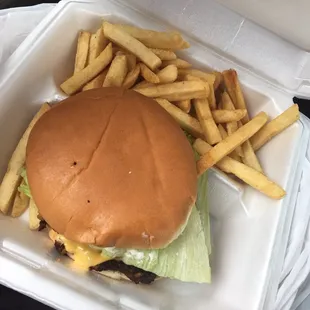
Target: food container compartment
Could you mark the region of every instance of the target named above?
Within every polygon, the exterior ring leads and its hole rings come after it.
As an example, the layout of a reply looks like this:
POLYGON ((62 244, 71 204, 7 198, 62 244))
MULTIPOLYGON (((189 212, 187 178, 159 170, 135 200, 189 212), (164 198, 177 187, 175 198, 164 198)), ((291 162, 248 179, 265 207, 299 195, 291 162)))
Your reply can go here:
MULTIPOLYGON (((132 309, 186 309, 190 308, 203 309, 226 310, 261 309, 270 273, 270 262, 274 257, 273 247, 286 215, 296 168, 303 129, 301 122, 297 122, 261 149, 258 155, 264 169, 269 177, 284 187, 288 192, 287 198, 277 201, 272 200, 246 186, 231 182, 226 176, 214 170, 210 172, 209 191, 209 201, 212 218, 212 242, 213 246, 211 262, 213 278, 212 286, 184 283, 165 279, 157 282, 150 286, 137 286, 130 283, 116 282, 77 270, 73 263, 67 258, 59 258, 52 249, 52 244, 45 233, 32 232, 27 229, 27 213, 21 219, 16 219, 0 216, 0 256, 3 262, 13 261, 21 269, 27 269, 29 273, 29 290, 24 293, 32 294, 59 308, 70 309, 85 309, 91 305, 91 309, 110 309, 125 307, 132 309), (50 294, 37 284, 39 278, 49 283, 51 290, 50 294), (72 294, 69 300, 64 300, 67 294, 72 294)), ((24 130, 41 103, 58 101, 66 97, 58 87, 72 72, 78 31, 84 29, 95 31, 100 25, 103 17, 112 22, 124 22, 151 29, 172 29, 169 25, 116 2, 106 0, 99 3, 71 1, 59 5, 26 40, 6 64, 0 78, 0 90, 3 98, 0 107, 0 139, 3 143, 0 159, 1 176, 5 172, 9 158, 24 130)), ((219 54, 205 42, 197 41, 183 32, 191 44, 191 49, 183 55, 199 68, 221 70, 234 68, 238 70, 250 114, 253 115, 260 111, 266 111, 273 119, 292 103, 290 97, 232 61, 228 55, 219 54)), ((4 263, 0 265, 0 281, 13 286, 14 280, 8 272, 14 264, 9 264, 6 272, 2 270, 4 263)), ((23 284, 16 288, 25 291, 23 284)))

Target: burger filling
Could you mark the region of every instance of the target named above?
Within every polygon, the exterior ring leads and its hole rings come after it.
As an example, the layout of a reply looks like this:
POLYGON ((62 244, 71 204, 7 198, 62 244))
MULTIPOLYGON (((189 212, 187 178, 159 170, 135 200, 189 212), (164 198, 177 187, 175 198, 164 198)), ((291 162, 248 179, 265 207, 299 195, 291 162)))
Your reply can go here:
MULTIPOLYGON (((154 280, 156 276, 170 278, 188 282, 207 283, 211 282, 211 271, 209 263, 209 256, 211 252, 210 237, 210 225, 207 201, 207 175, 205 172, 198 180, 198 193, 196 203, 193 207, 185 228, 177 239, 170 243, 166 248, 160 249, 121 249, 113 247, 103 248, 96 246, 77 243, 69 240, 52 230, 49 233, 51 238, 54 242, 56 249, 62 254, 66 254, 72 258, 79 265, 90 270, 101 271, 105 270, 118 271, 124 274, 131 280, 136 283, 150 283, 154 280)), ((31 193, 28 184, 26 172, 24 168, 21 174, 25 181, 19 189, 31 198, 31 193)))

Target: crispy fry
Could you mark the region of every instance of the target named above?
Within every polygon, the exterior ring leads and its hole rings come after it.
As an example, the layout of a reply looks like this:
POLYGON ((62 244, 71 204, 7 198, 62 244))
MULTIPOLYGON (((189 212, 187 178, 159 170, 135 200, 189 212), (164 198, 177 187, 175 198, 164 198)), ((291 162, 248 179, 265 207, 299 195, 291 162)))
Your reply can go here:
POLYGON ((188 132, 195 137, 199 137, 201 138, 203 137, 203 133, 200 125, 197 119, 196 119, 183 111, 174 105, 170 102, 168 100, 164 99, 156 98, 158 99, 154 99, 179 123, 180 127, 188 132))
POLYGON ((144 80, 135 85, 134 90, 141 88, 151 87, 154 86, 153 84, 148 82, 144 80))
MULTIPOLYGON (((205 80, 203 80, 200 78, 190 74, 179 74, 180 72, 180 68, 178 71, 178 80, 183 81, 204 81, 205 83, 205 80)), ((182 69, 181 71, 183 71, 182 69)))
POLYGON ((127 60, 125 55, 120 55, 122 56, 115 56, 115 57, 112 62, 108 71, 105 79, 103 83, 103 87, 109 87, 113 86, 117 87, 121 87, 127 74, 127 60))
POLYGON ((128 25, 120 24, 115 24, 115 27, 124 31, 141 42, 148 47, 152 48, 167 49, 177 50, 178 49, 182 49, 190 47, 189 43, 184 41, 180 33, 176 32, 161 32, 150 30, 143 29, 136 27, 128 25))
POLYGON ((213 118, 216 123, 225 123, 235 121, 237 121, 244 117, 244 115, 248 112, 244 109, 239 109, 237 110, 232 110, 234 111, 226 110, 213 110, 212 113, 213 118))
POLYGON ((211 84, 209 84, 210 89, 210 93, 208 99, 208 100, 210 107, 211 110, 215 110, 216 108, 216 100, 214 90, 214 86, 211 82, 211 84))
MULTIPOLYGON (((228 156, 226 156, 221 160, 216 163, 216 167, 227 173, 231 173, 233 174, 246 183, 269 197, 275 199, 281 199, 285 195, 285 191, 278 185, 272 181, 268 179, 265 175, 235 160, 228 156)), ((213 148, 204 141, 198 138, 194 143, 193 147, 200 155, 204 155, 213 148)))
POLYGON ((41 106, 41 107, 30 123, 28 127, 24 133, 15 150, 9 162, 7 171, 2 181, 0 188, 0 209, 5 215, 9 211, 18 187, 21 181, 20 170, 24 165, 25 161, 26 153, 26 148, 30 132, 37 121, 44 113, 50 109, 50 106, 46 103, 41 106))
POLYGON ((142 76, 148 83, 157 84, 161 81, 160 80, 158 76, 148 68, 145 64, 141 63, 140 64, 140 72, 142 76))
POLYGON ((162 98, 171 101, 176 101, 188 99, 201 98, 207 97, 209 93, 209 89, 208 89, 206 84, 199 81, 186 81, 184 82, 177 82, 165 84, 154 85, 146 87, 140 88, 135 88, 133 89, 148 97, 158 98, 162 98))
POLYGON ((204 98, 200 99, 194 99, 193 102, 194 107, 199 121, 204 134, 206 140, 209 144, 213 145, 217 143, 222 140, 220 133, 216 125, 211 112, 208 100, 207 98, 204 98))
POLYGON ((157 73, 157 75, 160 81, 160 83, 171 83, 175 81, 176 81, 178 74, 178 70, 176 66, 174 65, 168 65, 157 73))
POLYGON ((256 151, 262 147, 266 143, 275 136, 280 133, 291 125, 300 118, 299 112, 298 105, 294 104, 277 117, 268 123, 259 131, 251 138, 252 148, 256 151))
POLYGON ((252 168, 262 173, 263 173, 263 170, 255 153, 249 140, 247 140, 242 144, 242 148, 244 156, 242 158, 243 163, 252 168))
MULTIPOLYGON (((218 128, 220 132, 222 139, 222 140, 228 137, 228 134, 224 127, 223 128, 222 124, 218 124, 218 128)), ((236 152, 236 150, 234 150, 230 155, 232 158, 238 161, 241 161, 240 157, 236 152)))
POLYGON ((135 55, 128 53, 124 51, 118 51, 116 52, 116 56, 118 56, 125 55, 127 59, 127 65, 128 71, 130 71, 134 69, 137 63, 137 57, 135 55))
POLYGON ((228 137, 228 134, 224 127, 223 128, 222 124, 218 124, 218 128, 221 135, 222 139, 224 139, 228 137))
MULTIPOLYGON (((231 98, 236 109, 247 109, 246 105, 241 88, 238 78, 237 72, 234 70, 230 69, 223 72, 223 78, 226 89, 231 98)), ((249 121, 249 116, 247 115, 242 119, 242 123, 244 124, 249 121)))
POLYGON ((102 87, 104 81, 106 77, 108 70, 109 69, 105 69, 105 70, 91 81, 84 86, 82 90, 83 91, 89 90, 91 89, 98 88, 102 87))
POLYGON ((181 77, 188 76, 188 78, 196 77, 208 82, 210 84, 214 85, 215 79, 215 75, 211 73, 207 73, 196 69, 181 69, 181 67, 178 71, 179 76, 181 77))
POLYGON ((118 27, 107 22, 103 22, 103 27, 104 35, 110 39, 110 40, 124 48, 136 56, 145 64, 152 70, 156 69, 163 63, 158 56, 157 56, 151 51, 142 43, 135 38, 127 32, 126 33, 122 27, 118 27))
POLYGON ((128 73, 124 81, 122 86, 127 89, 131 88, 136 82, 139 76, 140 72, 140 66, 138 63, 135 68, 128 73))
MULTIPOLYGON (((223 92, 221 100, 222 108, 227 110, 231 110, 231 111, 235 110, 235 108, 232 102, 230 97, 227 92, 223 92)), ((227 131, 228 135, 230 135, 235 132, 238 128, 238 125, 236 121, 231 121, 226 124, 227 131)), ((238 155, 238 156, 242 157, 244 156, 243 151, 241 146, 238 146, 235 150, 235 151, 238 155)))
POLYGON ((40 226, 39 212, 37 207, 32 199, 30 199, 29 206, 29 228, 32 230, 38 230, 40 226))
POLYGON ((183 111, 186 113, 189 113, 191 108, 191 100, 189 99, 185 99, 187 100, 182 100, 174 102, 174 104, 178 107, 183 111))
POLYGON ((178 68, 182 69, 191 68, 192 65, 186 61, 179 58, 176 59, 163 61, 162 63, 162 67, 165 67, 169 65, 173 65, 177 67, 178 68))
POLYGON ((15 198, 13 204, 11 215, 14 218, 21 216, 27 209, 29 204, 29 197, 22 192, 21 192, 17 190, 15 198))
POLYGON ((131 54, 127 54, 126 56, 127 60, 127 63, 128 71, 131 71, 135 69, 137 62, 137 58, 136 56, 131 54))
POLYGON ((106 47, 109 43, 109 41, 104 35, 101 27, 95 32, 97 33, 92 34, 90 38, 89 54, 88 57, 88 64, 92 63, 100 54, 106 47))
POLYGON ((164 60, 172 60, 177 58, 176 54, 173 51, 169 50, 154 48, 150 48, 151 51, 156 55, 163 61, 164 60))
POLYGON ((61 89, 68 95, 71 95, 75 93, 88 83, 90 81, 98 75, 109 65, 112 60, 112 45, 110 42, 104 50, 94 61, 82 70, 75 74, 60 85, 61 89))
POLYGON ((223 140, 216 145, 209 151, 203 156, 200 159, 197 163, 197 169, 199 176, 205 171, 214 165, 220 160, 228 154, 232 152, 237 146, 242 144, 257 132, 267 121, 268 117, 266 113, 261 112, 246 124, 240 128, 234 133, 223 140))
POLYGON ((217 89, 220 85, 222 82, 223 78, 222 73, 217 71, 214 71, 211 73, 215 75, 214 88, 214 90, 218 90, 217 89))
POLYGON ((80 31, 78 38, 77 49, 76 56, 75 60, 74 73, 76 73, 80 71, 86 67, 87 63, 88 56, 89 50, 90 37, 91 35, 89 32, 85 31, 80 31))

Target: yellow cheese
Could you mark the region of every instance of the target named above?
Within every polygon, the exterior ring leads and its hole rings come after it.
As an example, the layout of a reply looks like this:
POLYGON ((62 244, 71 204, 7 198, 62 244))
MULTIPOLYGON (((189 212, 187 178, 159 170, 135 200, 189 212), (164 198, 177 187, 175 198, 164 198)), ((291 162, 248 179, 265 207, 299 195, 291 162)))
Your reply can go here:
POLYGON ((57 241, 63 244, 66 250, 78 265, 86 269, 92 266, 94 266, 109 260, 112 258, 102 255, 101 250, 96 250, 88 246, 88 245, 75 242, 69 240, 52 230, 49 230, 49 236, 54 242, 57 241))

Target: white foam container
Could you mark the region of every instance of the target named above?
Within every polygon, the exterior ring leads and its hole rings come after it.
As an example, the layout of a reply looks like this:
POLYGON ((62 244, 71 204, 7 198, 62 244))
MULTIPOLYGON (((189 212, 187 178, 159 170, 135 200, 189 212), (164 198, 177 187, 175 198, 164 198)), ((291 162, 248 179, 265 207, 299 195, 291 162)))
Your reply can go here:
MULTIPOLYGON (((309 138, 309 128, 301 120, 275 138, 257 153, 267 175, 288 190, 286 197, 279 201, 273 201, 248 187, 232 184, 224 175, 210 171, 209 193, 212 221, 212 237, 213 251, 211 260, 213 279, 212 285, 189 284, 170 280, 161 280, 150 286, 138 286, 128 283, 116 282, 77 270, 70 260, 58 257, 52 249, 52 244, 44 233, 30 232, 27 226, 27 214, 20 219, 13 219, 0 215, 0 282, 59 309, 181 309, 244 310, 273 309, 275 302, 294 212, 299 191, 299 184, 304 166, 300 163, 305 159, 309 138)), ((259 66, 263 61, 257 58, 254 68, 245 63, 255 56, 246 42, 244 31, 249 39, 250 29, 257 35, 258 29, 240 27, 240 16, 212 1, 198 2, 174 1, 170 3, 132 0, 122 2, 103 0, 99 1, 65 1, 60 3, 28 37, 6 63, 0 73, 0 140, 2 144, 0 155, 0 173, 4 174, 10 156, 31 118, 43 101, 60 101, 65 96, 58 87, 72 72, 77 33, 80 29, 97 30, 103 18, 112 21, 121 21, 143 27, 161 30, 178 28, 191 43, 191 48, 182 55, 200 68, 222 70, 234 67, 239 73, 249 110, 252 115, 264 110, 273 118, 292 104, 291 94, 295 86, 304 89, 304 81, 290 83, 288 71, 283 70, 280 79, 277 72, 267 70, 267 66, 259 66), (235 53, 244 61, 238 62, 235 53)), ((277 65, 279 69, 284 59, 273 57, 273 63, 268 59, 272 69, 277 65)), ((267 51, 262 49, 260 56, 265 58, 267 51)), ((287 45, 286 51, 288 57, 290 49, 287 45)))

